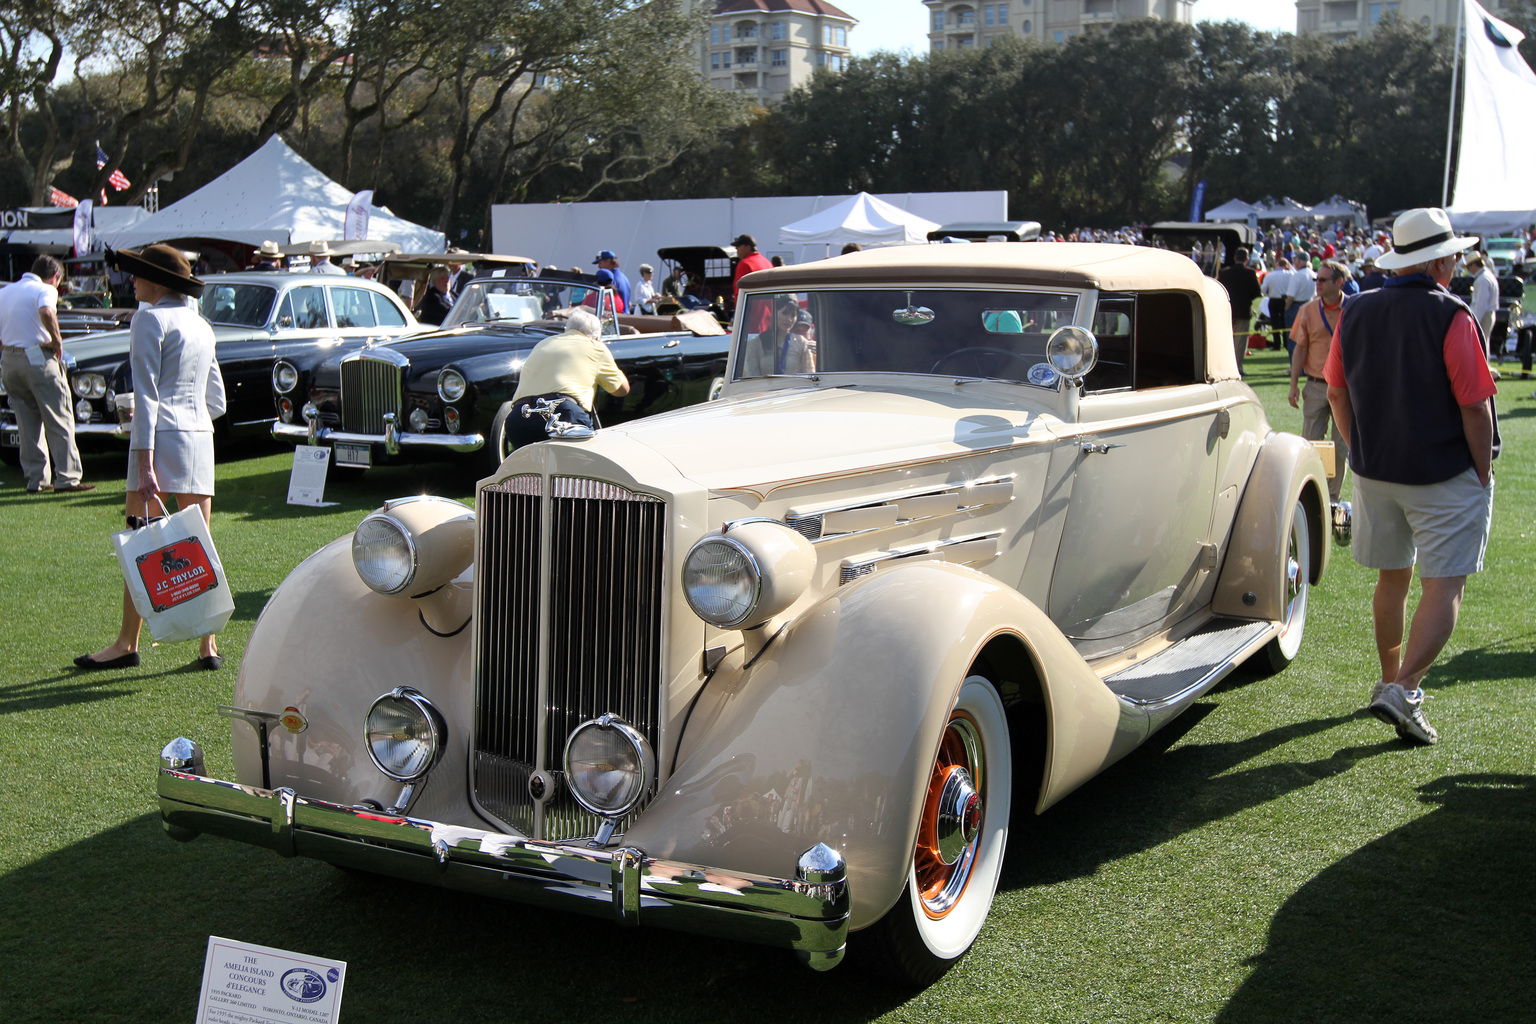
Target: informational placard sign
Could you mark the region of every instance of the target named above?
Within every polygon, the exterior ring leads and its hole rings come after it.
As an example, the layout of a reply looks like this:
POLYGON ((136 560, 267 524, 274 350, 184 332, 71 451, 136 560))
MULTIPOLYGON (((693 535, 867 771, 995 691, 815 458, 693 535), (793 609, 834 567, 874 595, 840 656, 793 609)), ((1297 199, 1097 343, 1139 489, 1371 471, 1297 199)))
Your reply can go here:
POLYGON ((338 1020, 347 963, 219 937, 209 937, 196 1024, 334 1024, 338 1020))
POLYGON ((331 507, 338 503, 322 501, 330 458, 330 449, 322 446, 299 445, 294 452, 287 502, 291 504, 319 507, 331 507))

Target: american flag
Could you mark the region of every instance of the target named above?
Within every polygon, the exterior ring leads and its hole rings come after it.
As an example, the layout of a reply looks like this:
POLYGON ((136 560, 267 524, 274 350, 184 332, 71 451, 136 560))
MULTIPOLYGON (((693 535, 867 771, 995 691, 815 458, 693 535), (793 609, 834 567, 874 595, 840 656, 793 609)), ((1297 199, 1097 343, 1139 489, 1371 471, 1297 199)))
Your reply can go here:
POLYGON ((78 206, 78 200, 55 187, 50 187, 50 202, 52 206, 63 208, 73 208, 78 206))
MULTIPOLYGON (((130 187, 131 181, 124 175, 120 169, 114 169, 108 180, 109 184, 117 191, 121 191, 130 187)), ((106 164, 108 158, 98 144, 96 148, 96 159, 98 171, 102 169, 106 164)))

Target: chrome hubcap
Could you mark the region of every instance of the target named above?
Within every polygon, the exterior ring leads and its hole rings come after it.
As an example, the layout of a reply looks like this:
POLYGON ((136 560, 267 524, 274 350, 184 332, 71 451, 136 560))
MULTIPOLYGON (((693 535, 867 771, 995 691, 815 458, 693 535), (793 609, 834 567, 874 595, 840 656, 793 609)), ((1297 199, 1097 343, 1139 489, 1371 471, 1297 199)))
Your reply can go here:
POLYGON ((969 773, 964 767, 956 766, 951 770, 941 793, 936 820, 937 855, 946 866, 955 864, 980 831, 982 819, 982 799, 975 789, 969 773))

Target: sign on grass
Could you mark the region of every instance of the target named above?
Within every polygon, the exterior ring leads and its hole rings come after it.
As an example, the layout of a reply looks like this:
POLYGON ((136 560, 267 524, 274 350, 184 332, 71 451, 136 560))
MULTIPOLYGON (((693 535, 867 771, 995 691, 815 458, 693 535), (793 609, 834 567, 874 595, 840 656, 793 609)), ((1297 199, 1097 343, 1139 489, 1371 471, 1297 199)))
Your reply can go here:
POLYGON ((346 962, 304 955, 210 935, 208 943, 196 1024, 334 1024, 338 1021, 346 967, 346 962))

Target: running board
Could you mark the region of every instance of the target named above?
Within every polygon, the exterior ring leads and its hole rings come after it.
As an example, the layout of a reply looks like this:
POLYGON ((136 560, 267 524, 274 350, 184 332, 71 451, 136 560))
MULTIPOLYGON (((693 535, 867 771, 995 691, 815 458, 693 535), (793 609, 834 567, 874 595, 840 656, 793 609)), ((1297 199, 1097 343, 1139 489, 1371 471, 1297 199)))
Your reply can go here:
POLYGON ((1138 706, 1169 704, 1204 691, 1214 685, 1255 649, 1270 639, 1275 628, 1272 622, 1217 618, 1199 631, 1155 655, 1105 678, 1105 685, 1120 698, 1138 706))

